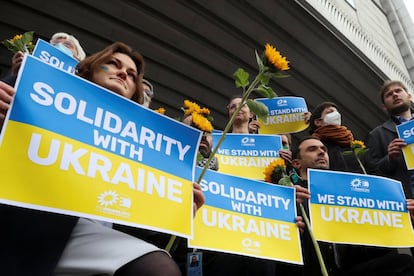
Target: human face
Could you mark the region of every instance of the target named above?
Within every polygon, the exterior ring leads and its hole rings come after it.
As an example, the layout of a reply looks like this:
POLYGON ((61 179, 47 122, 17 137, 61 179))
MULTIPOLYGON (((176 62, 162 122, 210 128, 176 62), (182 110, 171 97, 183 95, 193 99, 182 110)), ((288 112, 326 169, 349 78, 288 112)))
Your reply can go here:
POLYGON ((55 45, 60 43, 67 48, 72 52, 74 57, 79 61, 77 48, 76 47, 73 42, 64 38, 58 38, 51 41, 51 43, 54 47, 55 45))
POLYGON ((307 173, 307 168, 320 169, 329 169, 329 159, 327 149, 325 145, 319 140, 315 139, 307 139, 302 142, 299 146, 299 155, 297 159, 294 159, 292 163, 295 168, 299 169, 302 178, 306 179, 307 173))
POLYGON ((328 125, 324 120, 326 115, 334 112, 338 112, 337 108, 333 106, 328 106, 330 107, 326 107, 323 111, 320 118, 314 120, 316 126, 318 127, 328 125))
MULTIPOLYGON (((249 108, 246 103, 242 107, 236 117, 236 120, 244 121, 248 122, 250 118, 251 118, 253 114, 251 113, 249 108)), ((229 104, 227 108, 228 108, 229 119, 230 118, 231 118, 239 105, 240 105, 242 99, 240 98, 234 98, 229 104)))
POLYGON ((283 148, 285 149, 289 149, 290 147, 289 141, 287 135, 281 135, 281 139, 283 148))
POLYGON ((392 115, 399 115, 404 112, 408 110, 409 110, 411 103, 411 95, 400 86, 397 84, 393 85, 391 85, 385 92, 383 96, 384 105, 383 103, 383 105, 386 110, 392 115))
POLYGON ((109 60, 99 66, 95 70, 92 76, 91 81, 108 89, 116 93, 129 99, 131 99, 136 91, 136 80, 138 76, 137 70, 136 66, 134 62, 130 57, 125 54, 121 53, 114 53, 109 60))
POLYGON ((202 139, 201 139, 199 147, 199 152, 206 158, 208 158, 210 156, 212 149, 212 137, 211 133, 205 133, 207 132, 203 133, 202 139))

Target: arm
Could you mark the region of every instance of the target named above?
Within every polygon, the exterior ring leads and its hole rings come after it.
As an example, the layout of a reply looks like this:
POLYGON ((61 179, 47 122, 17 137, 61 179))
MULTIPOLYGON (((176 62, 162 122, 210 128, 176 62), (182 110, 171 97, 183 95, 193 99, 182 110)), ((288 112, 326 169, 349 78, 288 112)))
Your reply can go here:
POLYGON ((248 127, 250 135, 251 134, 257 134, 260 126, 259 125, 258 121, 253 119, 253 120, 249 122, 248 127))
POLYGON ((411 220, 414 221, 414 199, 408 199, 406 200, 407 206, 407 208, 410 214, 411 220))
POLYGON ((310 197, 310 193, 308 189, 303 187, 299 185, 294 185, 294 187, 296 190, 296 201, 299 205, 299 203, 303 203, 303 201, 309 199, 310 197))
POLYGON ((399 162, 395 162, 390 161, 389 156, 391 153, 391 158, 395 161, 395 159, 401 157, 401 143, 399 142, 392 147, 389 153, 389 147, 392 141, 395 140, 392 134, 383 128, 377 128, 370 132, 368 137, 367 146, 369 150, 364 158, 364 162, 367 170, 367 173, 371 174, 382 175, 391 175, 395 170, 399 162), (400 147, 399 151, 396 147, 400 147))
POLYGON ((304 232, 305 226, 305 222, 304 224, 302 216, 298 216, 294 219, 296 219, 296 225, 299 229, 300 233, 303 234, 304 232))
POLYGON ((205 203, 205 198, 203 193, 201 189, 201 186, 197 183, 193 183, 193 199, 194 197, 193 206, 193 212, 194 216, 199 208, 205 203))
POLYGON ((0 81, 0 129, 2 128, 6 114, 10 107, 10 104, 12 100, 15 93, 15 89, 11 86, 5 83, 0 81))
POLYGON ((21 66, 21 64, 23 60, 24 56, 23 52, 19 51, 13 55, 12 60, 11 71, 12 75, 17 75, 18 72, 21 66))
POLYGON ((283 150, 279 150, 279 154, 281 158, 285 161, 286 165, 290 165, 292 162, 292 152, 290 150, 286 150, 282 149, 283 150))

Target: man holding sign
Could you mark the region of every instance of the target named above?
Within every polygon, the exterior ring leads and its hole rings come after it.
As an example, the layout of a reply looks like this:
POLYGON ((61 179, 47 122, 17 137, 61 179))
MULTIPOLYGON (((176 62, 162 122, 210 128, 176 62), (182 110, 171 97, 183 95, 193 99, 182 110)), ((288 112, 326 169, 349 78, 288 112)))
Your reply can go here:
POLYGON ((414 177, 413 172, 408 170, 402 154, 403 149, 408 145, 403 139, 398 138, 396 126, 413 119, 413 114, 411 108, 412 105, 411 96, 404 84, 399 81, 386 81, 380 90, 380 94, 384 109, 388 112, 390 116, 389 120, 378 126, 369 133, 367 144, 368 150, 366 157, 366 167, 369 174, 379 175, 389 177, 401 181, 405 194, 407 198, 412 198, 412 194, 414 182, 414 177))
MULTIPOLYGON (((391 249, 380 249, 367 247, 346 245, 340 245, 323 242, 318 242, 329 274, 333 274, 340 272, 346 275, 379 275, 412 275, 414 272, 414 262, 411 256, 400 254, 391 249)), ((305 204, 305 209, 308 209, 305 200, 310 198, 310 194, 308 188, 308 168, 329 170, 329 160, 326 146, 318 138, 309 137, 305 137, 298 143, 298 147, 293 152, 293 159, 292 164, 299 172, 301 179, 295 187, 297 191, 297 200, 305 204)), ((317 275, 320 270, 314 249, 308 234, 303 237, 303 244, 305 264, 304 268, 306 275, 317 275)), ((333 185, 333 182, 326 181, 327 185, 333 185)))

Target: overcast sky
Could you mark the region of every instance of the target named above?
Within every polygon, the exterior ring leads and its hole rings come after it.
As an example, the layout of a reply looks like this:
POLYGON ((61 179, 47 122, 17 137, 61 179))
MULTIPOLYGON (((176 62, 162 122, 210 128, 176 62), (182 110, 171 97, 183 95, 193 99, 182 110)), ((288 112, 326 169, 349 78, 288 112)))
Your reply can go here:
POLYGON ((414 1, 412 0, 404 0, 404 2, 413 21, 414 23, 414 1))

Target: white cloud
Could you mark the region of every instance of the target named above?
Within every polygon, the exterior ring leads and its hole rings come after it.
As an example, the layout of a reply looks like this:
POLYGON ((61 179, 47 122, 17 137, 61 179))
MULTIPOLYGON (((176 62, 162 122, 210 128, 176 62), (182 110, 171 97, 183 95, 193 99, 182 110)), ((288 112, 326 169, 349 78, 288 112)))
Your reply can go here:
POLYGON ((407 8, 411 18, 414 23, 414 1, 410 0, 404 0, 404 2, 407 8))

